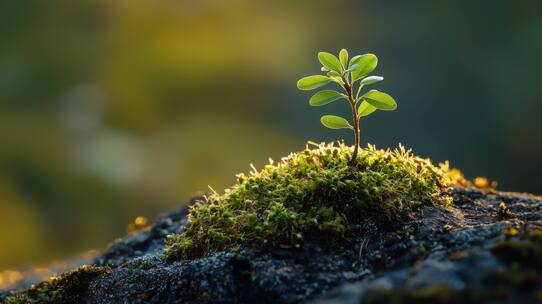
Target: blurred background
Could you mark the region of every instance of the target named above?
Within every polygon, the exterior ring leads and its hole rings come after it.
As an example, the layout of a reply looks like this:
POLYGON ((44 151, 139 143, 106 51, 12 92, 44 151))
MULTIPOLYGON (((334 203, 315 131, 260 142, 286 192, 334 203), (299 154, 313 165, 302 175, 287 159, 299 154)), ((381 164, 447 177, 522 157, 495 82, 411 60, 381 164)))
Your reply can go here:
POLYGON ((234 183, 234 173, 248 171, 251 161, 258 169, 271 157, 276 159, 303 148, 307 141, 351 140, 351 133, 324 129, 318 121, 322 114, 347 114, 349 108, 339 102, 322 109, 307 106, 311 93, 298 91, 295 84, 300 77, 320 72, 316 54, 320 49, 336 53, 344 46, 352 55, 373 52, 381 59, 375 74, 387 78, 377 87, 393 95, 399 103, 399 111, 372 115, 362 122, 362 142, 390 148, 401 142, 417 154, 438 161, 449 160, 469 177, 484 176, 499 182, 499 189, 542 194, 542 84, 542 34, 541 1, 388 1, 308 0, 290 1, 236 0, 229 1, 147 0, 22 0, 0 2, 0 270, 65 258, 89 249, 102 249, 113 239, 124 234, 127 224, 140 215, 150 219, 188 200, 194 192, 207 189, 207 184, 218 190, 234 183))

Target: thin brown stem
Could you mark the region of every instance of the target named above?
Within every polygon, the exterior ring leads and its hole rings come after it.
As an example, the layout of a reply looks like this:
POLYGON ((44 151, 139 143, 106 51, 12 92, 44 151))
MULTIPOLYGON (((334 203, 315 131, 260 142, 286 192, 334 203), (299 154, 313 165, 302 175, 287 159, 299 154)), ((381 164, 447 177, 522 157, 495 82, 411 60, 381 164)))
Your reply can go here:
POLYGON ((345 84, 344 87, 348 97, 348 101, 351 107, 354 126, 353 130, 355 139, 354 150, 351 161, 352 164, 356 162, 359 149, 360 141, 359 115, 356 108, 356 99, 354 99, 352 92, 352 86, 349 81, 347 77, 342 77, 345 84))

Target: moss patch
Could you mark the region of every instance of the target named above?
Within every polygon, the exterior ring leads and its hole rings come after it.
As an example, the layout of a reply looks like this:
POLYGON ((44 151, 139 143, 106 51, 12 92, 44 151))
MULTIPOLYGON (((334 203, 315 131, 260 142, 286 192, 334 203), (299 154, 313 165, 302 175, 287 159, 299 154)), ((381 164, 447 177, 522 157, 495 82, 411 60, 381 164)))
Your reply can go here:
POLYGON ((52 304, 75 303, 83 303, 86 296, 89 282, 108 271, 107 267, 89 266, 82 266, 76 270, 62 274, 53 278, 49 281, 43 282, 19 294, 8 297, 2 301, 0 303, 5 304, 42 303, 52 304))
POLYGON ((536 239, 510 240, 501 242, 495 245, 491 248, 491 252, 500 260, 509 265, 516 264, 528 269, 532 267, 542 267, 542 239, 534 238, 536 239))
POLYGON ((275 165, 271 162, 259 172, 255 170, 248 175, 242 174, 237 175, 237 184, 225 190, 224 194, 213 194, 192 206, 189 215, 190 224, 182 234, 168 236, 165 253, 168 259, 177 259, 197 257, 243 244, 249 244, 260 247, 276 246, 301 247, 306 234, 339 237, 363 219, 370 218, 377 222, 391 222, 409 217, 424 204, 448 204, 451 200, 444 190, 452 183, 448 174, 427 160, 416 157, 401 146, 395 150, 379 150, 370 145, 359 153, 356 164, 350 164, 352 148, 343 144, 320 144, 314 149, 306 149, 288 156, 275 165))

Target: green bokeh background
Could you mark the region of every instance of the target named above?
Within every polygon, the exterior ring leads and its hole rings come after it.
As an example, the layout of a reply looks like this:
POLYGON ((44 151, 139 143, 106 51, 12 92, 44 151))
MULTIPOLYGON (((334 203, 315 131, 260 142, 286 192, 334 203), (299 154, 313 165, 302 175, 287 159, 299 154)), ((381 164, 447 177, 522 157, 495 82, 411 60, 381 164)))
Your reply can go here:
POLYGON ((448 159, 470 177, 483 175, 499 182, 501 189, 542 193, 542 84, 542 30, 542 1, 387 1, 307 0, 293 1, 81 0, 0 1, 0 225, 0 270, 64 258, 87 249, 102 248, 111 240, 123 234, 127 223, 140 214, 151 218, 186 201, 194 192, 207 189, 207 184, 219 190, 233 183, 235 173, 249 170, 249 162, 260 168, 271 157, 276 159, 303 148, 307 140, 326 141, 352 137, 347 131, 328 131, 318 124, 321 114, 346 114, 349 108, 339 102, 324 108, 310 108, 307 103, 311 94, 295 89, 297 78, 318 72, 317 50, 336 52, 343 47, 354 53, 374 52, 381 61, 375 73, 387 79, 377 87, 393 95, 399 103, 398 111, 372 115, 362 122, 362 141, 374 143, 379 147, 393 147, 400 143, 413 148, 415 153, 440 161, 448 159))

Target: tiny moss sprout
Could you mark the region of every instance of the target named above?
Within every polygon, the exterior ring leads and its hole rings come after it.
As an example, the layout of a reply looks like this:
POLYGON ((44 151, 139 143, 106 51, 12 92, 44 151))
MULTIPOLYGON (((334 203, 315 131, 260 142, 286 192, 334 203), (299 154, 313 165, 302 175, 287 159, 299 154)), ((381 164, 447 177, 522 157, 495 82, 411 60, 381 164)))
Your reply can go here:
POLYGON ((349 61, 349 56, 347 50, 343 49, 339 52, 339 58, 330 53, 324 52, 318 52, 318 58, 322 66, 321 70, 327 75, 314 75, 302 78, 297 83, 297 87, 302 90, 313 90, 321 87, 329 83, 333 82, 339 85, 343 91, 343 93, 333 90, 323 90, 318 92, 311 97, 309 103, 312 106, 322 106, 343 98, 348 104, 352 112, 353 126, 344 118, 333 115, 325 115, 321 117, 321 123, 325 126, 332 129, 340 129, 347 128, 353 130, 355 139, 354 151, 351 162, 355 162, 357 158, 360 142, 360 127, 359 122, 362 117, 370 115, 378 109, 388 111, 397 109, 397 105, 394 99, 388 94, 375 90, 370 90, 361 96, 362 89, 366 86, 382 81, 384 77, 378 76, 367 76, 377 67, 378 59, 374 54, 367 54, 354 56, 349 61), (357 82, 357 90, 355 87, 357 82))
POLYGON ((341 143, 337 146, 333 144, 320 144, 314 149, 309 148, 289 155, 277 163, 271 162, 259 171, 253 169, 249 175, 237 174, 237 183, 222 194, 214 193, 192 206, 189 213, 189 224, 181 234, 168 236, 165 254, 168 260, 173 260, 200 257, 217 251, 234 249, 241 245, 251 245, 258 248, 277 246, 295 248, 302 247, 307 236, 330 240, 345 235, 366 219, 384 223, 401 223, 400 219, 412 218, 422 205, 448 204, 451 199, 446 190, 451 182, 446 172, 435 166, 428 160, 417 157, 401 146, 394 150, 381 150, 369 145, 367 149, 360 150, 356 164, 350 162, 353 152, 350 147, 341 143))

